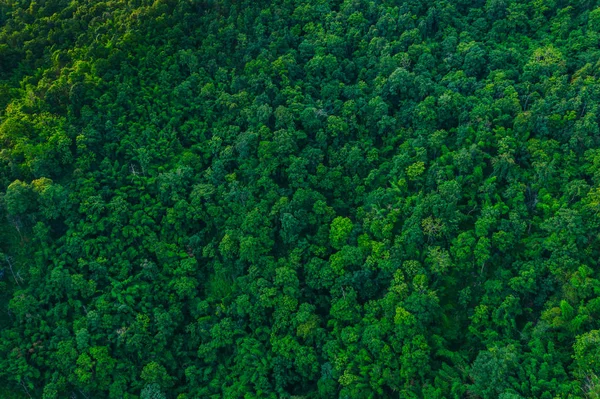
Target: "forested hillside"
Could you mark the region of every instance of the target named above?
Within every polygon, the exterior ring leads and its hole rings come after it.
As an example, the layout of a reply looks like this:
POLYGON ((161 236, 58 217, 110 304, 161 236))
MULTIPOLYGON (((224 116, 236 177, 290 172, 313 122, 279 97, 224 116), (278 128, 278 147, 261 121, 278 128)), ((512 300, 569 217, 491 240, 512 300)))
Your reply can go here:
POLYGON ((312 398, 505 399, 600 398, 600 2, 596 0, 132 0, 4 0, 0 4, 0 398, 85 399, 312 398))

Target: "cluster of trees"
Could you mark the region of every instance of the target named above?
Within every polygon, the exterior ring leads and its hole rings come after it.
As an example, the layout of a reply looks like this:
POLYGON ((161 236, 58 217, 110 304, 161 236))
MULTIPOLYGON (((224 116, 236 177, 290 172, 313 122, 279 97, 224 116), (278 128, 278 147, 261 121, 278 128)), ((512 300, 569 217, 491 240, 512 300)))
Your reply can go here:
POLYGON ((108 398, 112 399, 273 398, 600 398, 600 83, 600 3, 596 0, 379 1, 355 0, 138 0, 123 2, 96 0, 14 0, 0 3, 0 395, 9 398, 108 398))

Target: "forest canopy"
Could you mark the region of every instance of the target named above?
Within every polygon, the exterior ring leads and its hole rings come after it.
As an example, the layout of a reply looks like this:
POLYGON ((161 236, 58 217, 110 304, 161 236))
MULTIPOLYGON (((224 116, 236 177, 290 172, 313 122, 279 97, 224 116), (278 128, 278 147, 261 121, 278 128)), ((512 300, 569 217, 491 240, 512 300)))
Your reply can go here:
POLYGON ((0 396, 4 398, 81 399, 309 398, 508 399, 600 398, 600 2, 596 0, 270 0, 70 0, 0 1, 0 396))

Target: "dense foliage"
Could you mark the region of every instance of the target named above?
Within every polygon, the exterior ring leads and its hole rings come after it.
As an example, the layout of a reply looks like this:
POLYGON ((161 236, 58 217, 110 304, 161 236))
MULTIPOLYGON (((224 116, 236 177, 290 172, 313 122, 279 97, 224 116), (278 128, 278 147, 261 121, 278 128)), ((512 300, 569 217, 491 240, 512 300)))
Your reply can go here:
POLYGON ((135 0, 7 0, 0 3, 0 396, 10 398, 390 398, 600 398, 600 84, 600 4, 598 0, 345 0, 135 0))

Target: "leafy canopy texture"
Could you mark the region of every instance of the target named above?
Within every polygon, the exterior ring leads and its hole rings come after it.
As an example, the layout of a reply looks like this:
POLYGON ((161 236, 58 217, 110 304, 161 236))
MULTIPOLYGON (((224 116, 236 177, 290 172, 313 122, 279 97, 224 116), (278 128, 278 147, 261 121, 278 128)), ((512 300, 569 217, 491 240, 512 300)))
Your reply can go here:
POLYGON ((216 399, 420 398, 437 399, 600 398, 600 4, 598 0, 379 0, 131 0, 11 0, 0 2, 0 394, 1 398, 216 399))

